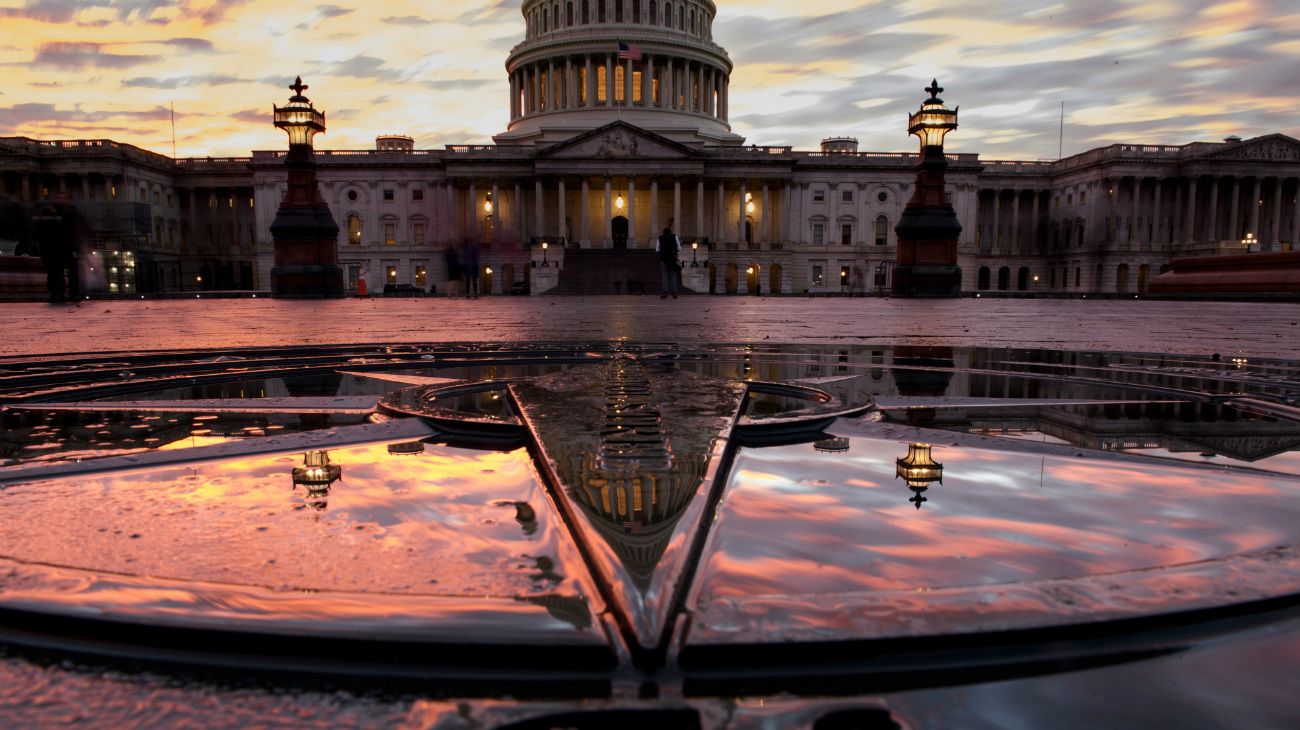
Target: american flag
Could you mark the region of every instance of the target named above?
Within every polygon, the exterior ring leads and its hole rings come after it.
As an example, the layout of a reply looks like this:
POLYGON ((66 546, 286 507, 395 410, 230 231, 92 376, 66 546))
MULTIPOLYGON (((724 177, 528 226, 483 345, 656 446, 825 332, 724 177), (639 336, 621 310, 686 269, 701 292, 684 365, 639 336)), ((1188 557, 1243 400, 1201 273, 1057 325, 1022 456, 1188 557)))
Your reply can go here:
POLYGON ((640 47, 619 41, 618 46, 619 46, 618 59, 623 60, 642 61, 642 51, 640 47))

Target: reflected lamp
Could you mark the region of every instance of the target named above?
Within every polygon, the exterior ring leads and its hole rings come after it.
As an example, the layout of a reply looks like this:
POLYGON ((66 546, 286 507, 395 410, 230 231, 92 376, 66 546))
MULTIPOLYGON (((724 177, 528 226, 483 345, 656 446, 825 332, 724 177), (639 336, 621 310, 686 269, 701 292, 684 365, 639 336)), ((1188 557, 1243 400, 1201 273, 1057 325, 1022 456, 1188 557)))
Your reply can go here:
POLYGON ((932 444, 920 443, 909 443, 907 456, 896 459, 896 478, 902 478, 915 495, 909 501, 915 504, 917 510, 927 500, 922 494, 933 483, 942 483, 943 465, 932 458, 932 444))
POLYGON ((341 478, 341 466, 330 462, 328 451, 318 450, 305 452, 303 466, 293 468, 291 475, 294 486, 303 486, 310 492, 327 491, 333 483, 341 478))

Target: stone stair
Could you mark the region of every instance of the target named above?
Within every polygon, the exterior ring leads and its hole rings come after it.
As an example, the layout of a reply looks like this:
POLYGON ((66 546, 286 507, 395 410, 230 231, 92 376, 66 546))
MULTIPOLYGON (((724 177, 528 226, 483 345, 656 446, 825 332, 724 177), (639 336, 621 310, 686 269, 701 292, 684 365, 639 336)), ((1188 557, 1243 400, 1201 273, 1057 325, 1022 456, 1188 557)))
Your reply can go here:
POLYGON ((565 253, 564 263, 555 292, 561 294, 597 295, 602 294, 654 294, 660 292, 661 278, 658 255, 654 250, 640 249, 567 249, 565 253))

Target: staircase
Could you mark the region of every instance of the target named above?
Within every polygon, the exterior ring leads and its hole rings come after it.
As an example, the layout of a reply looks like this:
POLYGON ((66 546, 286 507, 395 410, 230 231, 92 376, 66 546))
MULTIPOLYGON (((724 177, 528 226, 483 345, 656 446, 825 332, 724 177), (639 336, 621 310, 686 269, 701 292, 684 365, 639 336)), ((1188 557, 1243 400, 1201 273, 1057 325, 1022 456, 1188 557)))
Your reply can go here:
POLYGON ((567 249, 565 253, 564 263, 555 292, 559 294, 653 294, 659 291, 661 284, 661 275, 658 254, 654 250, 640 249, 567 249))

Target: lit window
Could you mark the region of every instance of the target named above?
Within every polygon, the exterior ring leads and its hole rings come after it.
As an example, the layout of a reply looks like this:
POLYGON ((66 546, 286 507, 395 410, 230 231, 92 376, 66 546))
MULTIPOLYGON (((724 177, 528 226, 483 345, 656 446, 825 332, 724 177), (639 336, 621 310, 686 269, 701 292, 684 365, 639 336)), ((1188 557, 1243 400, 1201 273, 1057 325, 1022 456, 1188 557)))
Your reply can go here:
POLYGON ((350 214, 347 218, 347 229, 348 243, 351 245, 360 245, 362 236, 361 220, 356 214, 350 214))
POLYGON ((597 67, 596 72, 596 81, 597 93, 596 97, 597 103, 607 103, 608 99, 607 86, 607 68, 603 65, 597 67))
POLYGON ((391 246, 396 245, 396 223, 384 223, 383 226, 385 245, 391 246))
POLYGON ((414 245, 422 245, 425 241, 425 223, 414 223, 412 229, 412 241, 414 245))

